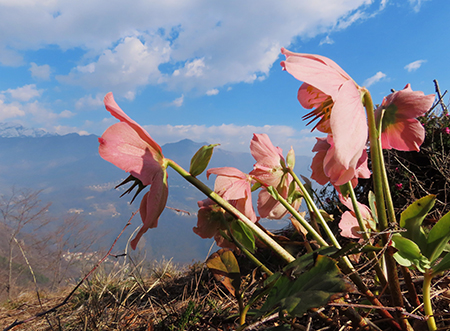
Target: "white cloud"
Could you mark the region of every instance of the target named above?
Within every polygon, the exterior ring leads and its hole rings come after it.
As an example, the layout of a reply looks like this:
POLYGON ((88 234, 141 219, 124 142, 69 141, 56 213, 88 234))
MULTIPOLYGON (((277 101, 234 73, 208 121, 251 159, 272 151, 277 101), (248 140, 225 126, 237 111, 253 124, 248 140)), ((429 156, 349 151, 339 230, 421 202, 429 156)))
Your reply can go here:
POLYGON ((183 105, 184 99, 184 95, 179 96, 181 97, 175 99, 172 103, 172 105, 174 105, 176 107, 181 107, 183 105))
POLYGON ((206 93, 206 95, 211 96, 216 95, 220 92, 219 91, 218 89, 210 89, 212 90, 208 90, 206 93))
POLYGON ((413 5, 413 9, 415 12, 419 12, 422 4, 423 4, 423 2, 429 1, 427 0, 409 0, 409 4, 410 3, 412 7, 413 5))
POLYGON ((98 108, 103 106, 103 99, 104 95, 103 93, 99 93, 94 97, 91 96, 93 95, 87 95, 77 100, 75 104, 75 108, 78 109, 98 109, 98 108))
POLYGON ((334 41, 327 35, 325 38, 320 41, 319 45, 328 44, 334 44, 334 41))
POLYGON ((22 117, 25 116, 25 113, 21 106, 18 102, 9 103, 5 104, 3 100, 0 99, 0 122, 6 120, 6 119, 10 119, 18 117, 22 117))
POLYGON ((265 133, 269 135, 274 145, 281 147, 285 155, 293 145, 296 155, 303 155, 312 156, 312 148, 316 141, 315 136, 317 136, 316 132, 312 133, 308 130, 298 131, 289 126, 274 125, 256 126, 249 125, 241 126, 230 124, 223 124, 218 126, 192 125, 145 125, 144 127, 157 142, 161 145, 168 143, 175 142, 187 138, 198 142, 219 143, 222 149, 240 152, 249 152, 250 141, 254 133, 265 133))
POLYGON ((50 66, 47 64, 42 65, 40 66, 33 62, 29 64, 31 65, 30 66, 29 70, 31 71, 31 76, 36 79, 45 80, 49 80, 51 71, 50 66))
POLYGON ((35 84, 30 84, 14 89, 7 89, 6 91, 2 91, 1 93, 6 94, 10 94, 11 98, 20 101, 28 101, 33 98, 39 97, 41 94, 43 90, 37 90, 35 84))
POLYGON ((363 84, 365 87, 369 87, 374 84, 385 78, 386 76, 387 75, 380 71, 378 71, 375 75, 365 80, 363 84))
POLYGON ((412 62, 406 65, 404 68, 405 69, 409 72, 411 72, 415 71, 421 67, 424 62, 425 64, 426 60, 418 60, 413 62, 412 62))
POLYGON ((26 1, 26 7, 19 1, 8 1, 8 5, 0 1, 0 33, 3 37, 0 41, 0 61, 8 66, 23 61, 15 54, 24 50, 37 49, 53 44, 63 50, 77 48, 87 51, 68 75, 58 77, 59 81, 102 90, 111 90, 130 99, 141 88, 149 84, 166 84, 168 88, 184 92, 195 89, 202 94, 209 90, 240 82, 251 82, 264 79, 274 63, 280 57, 280 46, 288 46, 297 37, 312 37, 347 27, 357 21, 366 19, 379 11, 385 1, 355 0, 338 1, 332 0, 284 0, 283 5, 269 0, 258 1, 257 7, 234 0, 224 2, 208 1, 135 1, 132 6, 125 2, 118 2, 112 6, 108 0, 91 1, 87 0, 72 1, 54 0, 26 1))

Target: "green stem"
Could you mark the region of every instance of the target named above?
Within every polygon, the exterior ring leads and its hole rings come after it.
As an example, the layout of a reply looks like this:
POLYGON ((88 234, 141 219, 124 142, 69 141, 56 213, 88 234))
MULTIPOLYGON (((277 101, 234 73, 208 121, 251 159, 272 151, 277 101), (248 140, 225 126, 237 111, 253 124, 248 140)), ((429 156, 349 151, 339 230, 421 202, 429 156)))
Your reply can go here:
POLYGON ((323 229, 331 241, 334 246, 339 249, 341 248, 340 244, 338 243, 337 239, 329 227, 327 223, 320 212, 309 193, 293 170, 289 168, 289 172, 293 178, 300 188, 308 207, 318 219, 323 229))
POLYGON ((233 236, 230 225, 228 228, 231 238, 229 237, 228 236, 225 232, 221 231, 221 235, 227 240, 234 243, 247 257, 251 262, 258 267, 270 277, 273 273, 260 261, 246 248, 233 236))
POLYGON ((175 162, 169 159, 165 159, 166 165, 172 167, 176 171, 184 178, 227 211, 243 222, 247 226, 267 245, 282 258, 288 263, 293 262, 295 258, 262 230, 249 219, 227 201, 221 197, 202 182, 185 170, 175 162))
POLYGON ((274 188, 272 191, 276 196, 275 198, 287 209, 292 216, 298 220, 301 224, 308 232, 317 242, 320 246, 329 246, 325 240, 321 237, 319 233, 317 233, 313 227, 302 217, 298 211, 293 208, 274 188))
POLYGON ((430 270, 426 270, 428 271, 424 274, 423 291, 423 295, 424 311, 426 315, 427 319, 427 323, 429 331, 433 331, 437 330, 437 328, 435 320, 433 314, 433 310, 431 300, 431 283, 433 276, 432 271, 430 270))
MULTIPOLYGON (((354 211, 356 217, 361 231, 364 239, 369 243, 370 237, 362 215, 358 205, 355 193, 353 187, 350 182, 346 183, 347 189, 349 191, 354 211)), ((383 287, 387 285, 386 277, 378 261, 377 256, 375 252, 369 252, 368 255, 371 260, 376 261, 374 265, 375 271, 377 276, 380 283, 383 287)))
MULTIPOLYGON (((366 110, 368 120, 371 162, 373 174, 372 175, 375 194, 378 221, 380 226, 380 231, 384 231, 388 226, 385 208, 385 201, 383 191, 383 181, 382 176, 383 172, 381 168, 382 164, 380 158, 381 152, 379 143, 378 145, 379 135, 375 121, 374 106, 369 91, 366 90, 364 94, 364 103, 366 110)), ((383 235, 383 243, 386 244, 388 240, 387 235, 383 235)))
MULTIPOLYGON (((373 176, 372 174, 376 200, 377 216, 381 232, 388 228, 388 222, 385 208, 386 208, 385 194, 389 192, 382 187, 387 184, 387 179, 386 172, 381 168, 384 164, 380 140, 380 130, 376 124, 373 102, 370 95, 369 91, 365 90, 364 93, 363 100, 367 115, 368 121, 370 146, 373 176)), ((401 307, 403 306, 403 298, 401 293, 396 264, 392 254, 390 254, 388 249, 386 251, 385 258, 390 291, 394 305, 401 307)), ((403 330, 407 330, 412 329, 407 320, 408 319, 400 318, 399 322, 403 330)), ((384 233, 382 236, 383 245, 389 245, 389 237, 388 233, 384 233)))

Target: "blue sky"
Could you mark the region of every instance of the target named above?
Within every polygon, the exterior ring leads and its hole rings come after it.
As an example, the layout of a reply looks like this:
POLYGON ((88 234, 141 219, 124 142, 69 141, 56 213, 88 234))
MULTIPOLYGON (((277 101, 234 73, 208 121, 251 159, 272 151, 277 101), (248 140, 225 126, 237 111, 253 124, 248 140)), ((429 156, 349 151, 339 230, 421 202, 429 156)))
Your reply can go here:
POLYGON ((61 134, 73 132, 99 135, 115 121, 104 109, 102 99, 107 92, 112 91, 119 105, 134 119, 144 126, 158 143, 162 144, 188 138, 200 142, 220 143, 225 149, 247 152, 252 133, 268 133, 274 143, 286 150, 292 145, 298 155, 310 155, 316 133, 311 133, 300 117, 306 113, 295 99, 300 82, 281 70, 281 46, 296 52, 320 54, 332 58, 359 84, 369 88, 376 104, 393 89, 401 89, 409 82, 414 90, 434 93, 433 78, 438 80, 443 91, 450 87, 448 15, 450 11, 450 1, 438 0, 317 0, 255 0, 241 1, 173 0, 169 1, 137 0, 132 3, 118 0, 85 0, 73 1, 51 0, 0 0, 0 122, 12 122, 61 134))

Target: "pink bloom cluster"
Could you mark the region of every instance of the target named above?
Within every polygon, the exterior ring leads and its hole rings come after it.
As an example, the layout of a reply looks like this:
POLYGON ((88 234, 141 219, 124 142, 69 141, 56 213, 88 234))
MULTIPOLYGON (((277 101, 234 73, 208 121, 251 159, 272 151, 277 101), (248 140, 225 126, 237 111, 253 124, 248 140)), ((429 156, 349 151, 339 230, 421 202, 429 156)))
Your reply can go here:
MULTIPOLYGON (((283 198, 288 199, 289 187, 292 181, 292 176, 287 173, 286 162, 282 154, 282 150, 274 146, 266 134, 254 134, 250 147, 251 152, 256 161, 253 170, 248 175, 235 168, 230 167, 214 168, 207 170, 208 179, 211 174, 217 175, 214 188, 215 192, 228 201, 253 222, 257 222, 258 218, 254 210, 251 197, 252 185, 257 182, 262 185, 258 198, 257 207, 260 218, 279 219, 283 217, 287 214, 287 209, 276 200, 267 192, 266 187, 273 186, 283 198)), ((230 243, 224 240, 219 231, 226 229, 218 220, 219 217, 224 220, 217 207, 211 200, 207 199, 199 202, 200 209, 198 215, 198 221, 194 231, 203 238, 215 238, 217 244, 222 247, 230 247, 230 243)), ((300 203, 299 199, 293 202, 293 208, 298 208, 300 203)))

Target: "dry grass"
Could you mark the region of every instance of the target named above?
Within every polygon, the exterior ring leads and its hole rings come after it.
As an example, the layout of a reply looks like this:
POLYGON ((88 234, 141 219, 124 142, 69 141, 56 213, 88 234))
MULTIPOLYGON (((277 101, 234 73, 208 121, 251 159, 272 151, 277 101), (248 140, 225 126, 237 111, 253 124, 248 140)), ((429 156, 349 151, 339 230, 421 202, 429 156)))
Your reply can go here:
MULTIPOLYGON (((227 317, 235 311, 236 304, 212 279, 202 264, 195 264, 183 270, 176 266, 170 261, 163 260, 155 263, 147 270, 150 274, 143 277, 143 267, 132 267, 128 264, 117 264, 108 272, 103 268, 99 268, 75 293, 68 303, 55 311, 13 328, 13 330, 176 330, 229 330, 234 320, 226 321, 227 317)), ((20 295, 15 300, 3 303, 0 309, 0 325, 3 329, 17 320, 24 320, 53 307, 62 302, 72 288, 60 293, 41 296, 41 305, 35 293, 27 292, 20 295)))

